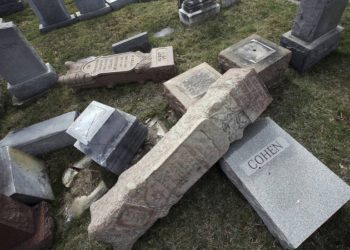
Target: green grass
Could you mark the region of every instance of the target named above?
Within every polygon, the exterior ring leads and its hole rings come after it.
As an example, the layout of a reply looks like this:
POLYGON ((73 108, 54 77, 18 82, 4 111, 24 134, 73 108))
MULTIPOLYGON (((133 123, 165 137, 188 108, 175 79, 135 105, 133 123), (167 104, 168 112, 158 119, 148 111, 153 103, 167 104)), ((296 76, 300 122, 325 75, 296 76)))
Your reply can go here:
MULTIPOLYGON (((111 44, 138 32, 149 31, 153 46, 173 46, 178 70, 182 72, 205 61, 218 69, 217 55, 221 50, 255 32, 277 43, 281 35, 290 29, 296 12, 296 6, 284 0, 243 0, 239 5, 221 11, 220 15, 200 25, 190 28, 182 26, 179 21, 175 1, 162 0, 131 5, 123 9, 92 20, 82 22, 41 35, 38 30, 38 21, 28 6, 23 12, 4 18, 14 21, 46 62, 50 62, 61 74, 65 72, 64 62, 91 56, 111 54, 111 44), (153 38, 153 34, 168 25, 176 30, 171 36, 160 39, 153 38)), ((350 183, 350 38, 350 10, 347 10, 342 21, 345 31, 339 47, 336 52, 326 58, 307 74, 301 76, 291 69, 287 72, 285 81, 271 91, 274 101, 265 114, 270 116, 345 181, 350 183), (346 119, 339 119, 340 113, 346 119)), ((261 220, 243 197, 220 170, 219 166, 214 166, 171 210, 168 216, 158 221, 135 245, 135 249, 280 249, 279 244, 270 234, 261 220)), ((93 99, 134 114, 144 121, 148 118, 158 115, 168 124, 174 124, 166 101, 162 96, 162 88, 160 84, 148 83, 127 85, 113 89, 94 89, 74 92, 70 89, 59 87, 50 91, 33 103, 20 107, 12 106, 9 94, 5 90, 5 84, 1 88, 5 93, 6 109, 0 120, 0 136, 5 136, 10 130, 26 126, 72 110, 82 111, 93 99)), ((57 229, 54 249, 107 249, 103 244, 89 240, 86 230, 91 217, 88 212, 68 226, 64 224, 64 209, 67 201, 74 195, 88 193, 96 184, 95 177, 88 174, 83 177, 84 188, 69 191, 63 188, 61 180, 63 170, 82 156, 72 147, 42 157, 47 163, 56 198, 52 205, 52 212, 55 218, 57 229)), ((338 212, 302 245, 301 249, 350 249, 350 203, 338 212)), ((71 0, 67 1, 71 12, 75 9, 71 0)))

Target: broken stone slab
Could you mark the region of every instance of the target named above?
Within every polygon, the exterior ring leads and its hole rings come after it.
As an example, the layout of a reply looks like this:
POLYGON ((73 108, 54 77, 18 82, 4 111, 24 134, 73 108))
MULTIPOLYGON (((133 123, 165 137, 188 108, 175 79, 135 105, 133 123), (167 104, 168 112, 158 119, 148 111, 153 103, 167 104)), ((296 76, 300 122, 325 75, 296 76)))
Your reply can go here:
POLYGON ((93 162, 93 161, 90 157, 86 156, 85 155, 82 159, 77 162, 73 164, 73 168, 80 170, 85 169, 91 166, 93 162))
POLYGON ((143 32, 138 34, 127 39, 121 41, 112 45, 112 49, 113 53, 118 54, 118 53, 131 52, 140 51, 146 53, 150 51, 151 50, 151 46, 149 41, 148 34, 147 32, 143 32))
POLYGON ((214 82, 221 77, 221 74, 218 72, 207 63, 203 63, 169 80, 163 84, 165 89, 164 94, 168 101, 170 106, 175 112, 178 116, 182 116, 190 106, 191 106, 203 96, 214 82))
POLYGON ((179 8, 179 15, 180 21, 184 24, 188 26, 191 26, 195 24, 200 23, 206 20, 211 17, 216 16, 220 11, 220 4, 213 2, 213 4, 204 7, 194 12, 188 12, 184 9, 184 5, 186 1, 184 1, 180 10, 179 8))
POLYGON ((106 0, 107 4, 109 4, 113 10, 114 11, 118 10, 130 4, 136 3, 138 1, 136 0, 106 0))
POLYGON ((112 12, 112 8, 103 0, 75 0, 76 5, 80 12, 76 12, 76 16, 78 20, 85 20, 97 17, 103 15, 108 14, 106 13, 112 12))
POLYGON ((82 113, 68 129, 67 132, 69 134, 77 140, 74 146, 92 159, 97 163, 115 174, 119 174, 129 167, 129 164, 146 138, 148 131, 146 127, 139 122, 137 118, 124 112, 98 102, 93 101, 82 113))
POLYGON ((37 155, 52 152, 74 144, 75 142, 74 138, 67 134, 66 131, 73 122, 77 118, 78 114, 76 111, 73 111, 50 119, 9 133, 5 138, 0 141, 0 147, 6 146, 10 146, 25 152, 32 155, 37 155))
POLYGON ((46 171, 46 167, 43 162, 19 150, 6 146, 4 147, 0 147, 0 193, 30 205, 35 204, 43 200, 54 200, 54 196, 51 187, 49 178, 46 171))
POLYGON ((313 155, 273 121, 269 117, 258 121, 246 129, 243 139, 232 144, 230 148, 221 161, 221 167, 228 177, 241 192, 263 220, 270 231, 279 241, 284 249, 294 249, 298 247, 339 209, 350 199, 350 187, 345 183, 313 155))
POLYGON ((69 25, 77 21, 76 16, 74 15, 70 15, 65 5, 64 0, 49 0, 51 1, 43 0, 27 0, 30 6, 38 18, 40 23, 39 30, 43 33, 48 32, 54 29, 69 25))
POLYGON ((14 103, 21 103, 46 91, 57 83, 57 74, 50 64, 45 64, 36 52, 13 22, 4 22, 0 24, 0 74, 8 83, 8 89, 15 99, 14 103))
POLYGON ((67 188, 69 188, 71 187, 74 180, 76 176, 79 172, 76 170, 72 168, 68 168, 64 171, 63 175, 62 180, 63 185, 67 188))
POLYGON ((219 62, 222 70, 225 71, 230 68, 237 67, 241 68, 244 67, 250 67, 254 68, 266 85, 270 87, 277 84, 283 77, 287 69, 288 69, 292 54, 291 51, 255 34, 248 37, 220 52, 219 57, 219 62))
POLYGON ((12 14, 16 12, 21 11, 25 8, 24 7, 22 0, 1 0, 0 3, 0 17, 6 16, 12 14))
POLYGON ((272 100, 265 87, 253 69, 231 69, 214 83, 210 87, 206 95, 193 105, 178 122, 163 138, 157 145, 137 163, 122 174, 119 178, 117 184, 100 199, 91 205, 91 223, 89 227, 89 235, 93 238, 113 245, 115 249, 131 249, 136 240, 140 237, 154 224, 156 220, 167 215, 171 207, 180 200, 187 190, 225 154, 229 147, 230 143, 241 138, 245 127, 256 120, 272 100))
POLYGON ((110 87, 121 84, 136 82, 144 82, 150 80, 156 82, 167 80, 175 75, 176 69, 174 62, 173 51, 173 47, 165 47, 152 49, 150 53, 146 54, 139 52, 129 52, 107 56, 95 57, 91 57, 74 62, 66 62, 67 71, 66 75, 60 76, 58 81, 62 84, 77 89, 83 88, 104 87, 110 87))

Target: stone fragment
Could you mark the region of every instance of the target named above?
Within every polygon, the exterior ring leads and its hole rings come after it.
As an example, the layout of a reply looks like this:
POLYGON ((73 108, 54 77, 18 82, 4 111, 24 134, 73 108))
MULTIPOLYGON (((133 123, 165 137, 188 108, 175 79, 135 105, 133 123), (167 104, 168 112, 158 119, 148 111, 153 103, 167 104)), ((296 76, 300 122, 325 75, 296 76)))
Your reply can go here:
POLYGON ((24 9, 24 4, 23 6, 22 0, 0 0, 0 17, 6 16, 12 14, 16 12, 21 11, 24 9))
POLYGON ((260 216, 270 231, 280 242, 284 249, 295 249, 312 234, 339 209, 350 199, 350 187, 345 183, 307 150, 274 122, 269 117, 258 121, 246 129, 244 138, 237 142, 233 143, 221 162, 221 167, 228 177, 242 193, 260 216))
POLYGON ((151 144, 154 145, 158 143, 165 135, 168 131, 168 130, 165 125, 161 122, 158 117, 156 117, 152 119, 151 118, 149 122, 147 122, 147 126, 149 129, 149 138, 148 138, 151 144))
POLYGON ((84 20, 93 18, 99 16, 104 15, 112 11, 112 8, 103 0, 75 0, 75 2, 80 12, 76 12, 76 17, 80 20, 84 20))
POLYGON ((107 56, 95 57, 91 57, 74 62, 66 62, 67 71, 66 75, 60 76, 59 83, 75 88, 110 87, 121 84, 136 82, 144 82, 150 80, 156 82, 167 80, 176 74, 176 69, 174 63, 173 51, 172 47, 165 47, 152 49, 150 53, 146 54, 139 52, 129 52, 107 56))
POLYGON ((53 200, 54 198, 49 179, 47 174, 45 165, 37 159, 19 150, 6 146, 4 147, 0 147, 0 193, 13 198, 17 200, 31 205, 37 203, 42 200, 53 200))
POLYGON ((50 64, 45 64, 36 52, 13 22, 4 22, 0 24, 0 74, 8 83, 8 89, 14 97, 16 103, 24 102, 33 97, 46 91, 57 83, 57 74, 50 64))
POLYGON ((202 175, 221 158, 228 149, 230 143, 242 137, 244 128, 250 123, 255 121, 260 114, 265 110, 272 100, 264 85, 259 79, 255 71, 250 69, 231 69, 213 84, 210 87, 206 95, 192 106, 179 121, 163 138, 157 145, 137 163, 120 176, 116 185, 105 195, 91 206, 91 223, 89 227, 89 234, 92 238, 112 244, 115 249, 131 249, 136 240, 140 237, 160 218, 166 216, 169 210, 202 175))
POLYGON ((71 187, 74 180, 74 179, 79 172, 75 170, 72 168, 67 168, 64 173, 62 178, 62 182, 65 187, 69 188, 71 187))
POLYGON ((84 153, 97 163, 115 174, 119 174, 129 167, 129 163, 135 155, 137 151, 144 141, 147 135, 147 128, 138 121, 136 117, 116 109, 97 102, 93 101, 83 112, 72 125, 68 128, 67 133, 74 137, 77 141, 74 145, 77 149, 84 153))
POLYGON ((112 49, 115 54, 127 52, 131 52, 140 51, 146 53, 150 51, 151 50, 151 46, 149 42, 148 34, 147 32, 143 32, 139 34, 138 34, 127 39, 121 41, 112 45, 112 49))
POLYGON ((52 30, 58 28, 69 25, 77 21, 75 15, 70 15, 65 5, 64 0, 49 0, 51 1, 43 0, 27 0, 30 6, 38 18, 40 23, 39 30, 44 33, 52 30))
POLYGON ((219 62, 222 69, 224 71, 234 67, 250 67, 254 68, 260 77, 268 87, 270 87, 278 83, 283 76, 289 65, 291 58, 291 51, 275 44, 274 43, 255 34, 248 37, 220 52, 219 57, 219 62))
POLYGON ((219 4, 212 0, 207 0, 203 1, 199 0, 187 0, 183 1, 181 9, 179 9, 179 17, 181 22, 186 25, 189 26, 202 22, 207 19, 218 14, 220 11, 220 4, 219 4))
POLYGON ((74 111, 55 117, 50 119, 9 133, 5 138, 0 141, 0 147, 6 146, 10 146, 12 147, 33 155, 37 155, 55 151, 74 144, 75 140, 69 135, 65 132, 68 128, 74 121, 78 115, 78 113, 74 111))
POLYGON ((158 38, 162 38, 163 37, 168 36, 174 32, 174 29, 170 27, 165 27, 167 28, 164 28, 154 34, 154 37, 158 38))
POLYGON ((222 75, 209 65, 207 63, 203 63, 169 80, 163 84, 165 89, 164 94, 168 101, 170 106, 175 112, 178 116, 182 116, 190 106, 191 106, 202 97, 206 93, 212 83, 213 84, 222 75))
POLYGON ((118 10, 130 4, 135 3, 138 1, 136 0, 106 0, 107 4, 109 4, 113 10, 114 11, 118 10))
POLYGON ((93 161, 90 157, 86 156, 84 156, 81 160, 73 164, 73 168, 80 170, 85 169, 91 166, 93 162, 93 161))

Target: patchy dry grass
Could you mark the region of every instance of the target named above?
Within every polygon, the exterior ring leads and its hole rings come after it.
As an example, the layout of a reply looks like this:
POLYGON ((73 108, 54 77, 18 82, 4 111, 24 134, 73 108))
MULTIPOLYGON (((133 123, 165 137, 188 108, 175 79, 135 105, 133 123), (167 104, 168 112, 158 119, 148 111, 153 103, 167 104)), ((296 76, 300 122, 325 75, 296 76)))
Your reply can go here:
MULTIPOLYGON (((253 33, 257 33, 277 43, 281 34, 290 29, 295 15, 296 6, 284 0, 244 0, 237 6, 223 10, 219 16, 193 28, 184 27, 179 23, 175 1, 162 0, 131 5, 119 11, 91 20, 82 22, 42 35, 38 31, 38 21, 29 8, 24 11, 6 18, 15 22, 44 59, 52 64, 60 73, 64 73, 64 62, 94 55, 102 55, 111 53, 111 44, 138 32, 149 31, 153 47, 173 45, 179 72, 184 71, 205 61, 218 68, 217 55, 221 50, 253 33), (160 39, 153 38, 153 33, 169 25, 176 30, 171 36, 160 39)), ((285 82, 271 91, 275 101, 265 114, 270 116, 349 184, 350 182, 350 49, 350 13, 348 9, 342 21, 346 29, 338 50, 324 60, 309 73, 301 76, 292 70, 288 71, 285 82)), ((158 221, 135 245, 135 249, 280 249, 279 245, 267 230, 261 220, 243 197, 224 175, 217 165, 198 182, 170 212, 167 217, 158 221)), ((93 99, 134 114, 144 121, 148 118, 157 115, 168 121, 168 106, 162 95, 162 85, 148 83, 143 85, 133 84, 113 89, 94 89, 75 92, 67 88, 56 88, 33 103, 22 107, 12 107, 9 96, 6 92, 6 111, 0 119, 0 136, 7 134, 11 129, 18 128, 73 110, 82 111, 93 99)), ((80 158, 81 154, 72 147, 64 150, 43 156, 49 168, 49 173, 57 199, 52 205, 54 216, 58 227, 54 249, 107 249, 103 244, 88 240, 87 232, 90 216, 88 212, 69 226, 63 224, 64 189, 60 179, 64 169, 80 158)), ((339 249, 350 250, 350 204, 343 208, 302 245, 301 249, 339 249)), ((75 10, 71 0, 67 1, 71 11, 75 10)), ((0 87, 5 91, 5 86, 0 87)))

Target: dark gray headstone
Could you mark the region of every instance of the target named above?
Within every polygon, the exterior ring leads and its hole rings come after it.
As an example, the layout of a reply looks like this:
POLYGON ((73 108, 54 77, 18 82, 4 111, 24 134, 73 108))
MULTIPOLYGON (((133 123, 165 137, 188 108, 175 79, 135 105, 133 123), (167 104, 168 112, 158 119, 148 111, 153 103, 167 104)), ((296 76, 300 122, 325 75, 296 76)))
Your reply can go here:
POLYGON ((78 115, 78 113, 74 111, 53 118, 18 130, 9 133, 4 139, 0 141, 0 147, 5 146, 10 146, 12 147, 33 155, 37 155, 55 151, 74 144, 76 140, 65 132, 68 128, 74 121, 78 115))
POLYGON ((284 249, 295 249, 312 234, 350 199, 350 187, 300 144, 269 118, 259 120, 245 130, 243 140, 233 143, 221 162, 221 167, 228 177, 241 192, 263 220, 270 231, 280 242, 284 249))
POLYGON ((139 0, 106 0, 107 4, 109 4, 113 10, 114 11, 118 10, 130 4, 136 3, 139 0))
POLYGON ((143 32, 143 33, 138 34, 127 39, 121 41, 112 45, 112 49, 114 53, 121 53, 128 52, 133 51, 131 52, 140 51, 146 53, 150 51, 151 50, 151 46, 149 42, 148 34, 147 32, 143 32))
POLYGON ((208 0, 187 0, 183 1, 181 9, 179 9, 179 15, 180 21, 184 24, 189 26, 202 22, 207 19, 218 14, 220 11, 220 4, 216 3, 216 1, 208 0))
POLYGON ((57 82, 58 77, 55 71, 50 64, 45 64, 33 48, 28 42, 13 22, 8 22, 6 23, 0 23, 0 74, 4 79, 8 81, 8 89, 18 102, 23 102, 30 98, 42 93, 55 85, 57 82))
POLYGON ((80 11, 76 13, 77 18, 80 20, 84 20, 92 18, 103 15, 112 11, 112 8, 103 0, 75 0, 75 2, 79 10, 80 11))
POLYGON ((46 170, 46 166, 41 161, 19 150, 7 146, 5 147, 0 147, 0 193, 30 205, 40 202, 42 200, 53 200, 54 197, 46 170))
POLYGON ((6 16, 22 10, 24 9, 24 4, 23 6, 22 0, 0 0, 0 17, 6 16))
POLYGON ((28 0, 31 7, 39 19, 40 24, 39 28, 41 32, 47 32, 53 29, 68 25, 76 21, 76 17, 69 14, 63 0, 28 0))
POLYGON ((148 129, 138 121, 136 117, 121 111, 97 102, 93 101, 82 113, 68 129, 67 132, 78 141, 73 145, 79 150, 84 153, 100 165, 106 168, 110 171, 116 174, 119 174, 129 167, 129 164, 146 138, 148 129))

